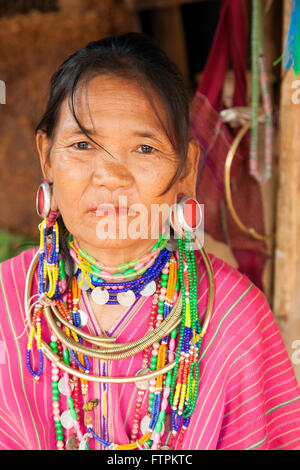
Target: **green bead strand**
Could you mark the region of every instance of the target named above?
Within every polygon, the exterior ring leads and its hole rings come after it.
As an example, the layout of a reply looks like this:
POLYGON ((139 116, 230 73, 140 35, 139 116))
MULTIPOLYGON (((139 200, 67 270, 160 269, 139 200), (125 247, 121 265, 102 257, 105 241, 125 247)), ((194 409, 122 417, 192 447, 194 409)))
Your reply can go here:
POLYGON ((66 279, 66 275, 65 268, 64 260, 62 259, 60 259, 59 263, 60 273, 60 277, 61 281, 62 279, 66 279))
POLYGON ((66 365, 69 365, 69 350, 67 349, 63 349, 62 355, 63 353, 63 359, 66 365))
MULTIPOLYGON (((59 400, 60 393, 58 387, 58 381, 53 381, 51 382, 52 390, 52 401, 54 402, 58 402, 59 400)), ((59 441, 63 441, 64 438, 62 425, 60 421, 54 423, 56 435, 56 440, 59 441)), ((51 349, 57 354, 58 354, 57 342, 55 341, 51 341, 50 344, 51 349)), ((63 269, 64 268, 61 268, 61 273, 63 269)))
POLYGON ((179 366, 180 354, 183 338, 185 328, 186 312, 186 295, 184 282, 183 269, 183 240, 178 238, 179 267, 178 276, 182 291, 182 320, 180 330, 180 334, 175 359, 175 365, 173 371, 172 378, 170 386, 170 401, 171 407, 173 404, 174 396, 176 379, 178 371, 179 366))

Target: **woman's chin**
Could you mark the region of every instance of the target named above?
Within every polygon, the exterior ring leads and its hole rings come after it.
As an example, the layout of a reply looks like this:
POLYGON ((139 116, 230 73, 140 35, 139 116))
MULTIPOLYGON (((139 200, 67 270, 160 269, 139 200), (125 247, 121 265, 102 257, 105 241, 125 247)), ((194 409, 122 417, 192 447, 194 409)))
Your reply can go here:
POLYGON ((150 237, 147 230, 148 222, 143 220, 135 221, 136 216, 131 216, 127 214, 120 214, 116 217, 115 215, 109 215, 101 216, 94 213, 90 213, 87 222, 83 228, 83 232, 93 232, 93 239, 95 236, 95 242, 99 247, 100 243, 103 247, 116 247, 127 246, 133 243, 149 239, 150 237))

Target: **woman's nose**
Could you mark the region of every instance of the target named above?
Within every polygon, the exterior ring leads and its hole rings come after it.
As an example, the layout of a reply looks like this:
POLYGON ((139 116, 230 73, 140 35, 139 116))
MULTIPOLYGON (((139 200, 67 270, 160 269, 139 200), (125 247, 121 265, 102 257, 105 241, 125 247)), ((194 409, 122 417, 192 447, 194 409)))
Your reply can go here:
POLYGON ((130 171, 128 167, 123 163, 118 160, 114 161, 110 160, 102 161, 100 162, 98 161, 93 173, 93 183, 98 186, 104 186, 107 190, 113 191, 121 187, 124 188, 129 188, 132 184, 134 180, 133 176, 130 171))

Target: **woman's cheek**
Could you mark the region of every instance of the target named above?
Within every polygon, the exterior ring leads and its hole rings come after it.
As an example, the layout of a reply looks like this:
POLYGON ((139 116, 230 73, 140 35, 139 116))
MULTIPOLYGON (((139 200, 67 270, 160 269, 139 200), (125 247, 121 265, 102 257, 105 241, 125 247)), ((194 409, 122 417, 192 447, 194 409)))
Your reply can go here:
POLYGON ((162 165, 161 160, 157 161, 154 158, 153 162, 148 162, 141 167, 139 166, 135 167, 133 171, 134 171, 135 179, 139 186, 142 190, 142 192, 147 192, 155 197, 159 194, 164 191, 171 179, 171 175, 175 174, 176 168, 174 165, 162 165))
POLYGON ((78 208, 79 201, 80 195, 79 190, 80 186, 75 182, 64 174, 62 174, 54 180, 53 191, 54 198, 62 215, 64 220, 72 220, 76 218, 79 213, 78 208))

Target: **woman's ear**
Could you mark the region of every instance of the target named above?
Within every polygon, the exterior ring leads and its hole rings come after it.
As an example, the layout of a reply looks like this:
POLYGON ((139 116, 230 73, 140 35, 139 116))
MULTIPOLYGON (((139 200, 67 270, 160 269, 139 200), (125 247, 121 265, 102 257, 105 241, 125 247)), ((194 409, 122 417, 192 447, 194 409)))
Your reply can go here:
POLYGON ((178 192, 191 197, 196 198, 196 188, 198 172, 198 168, 200 157, 201 150, 198 142, 195 138, 191 138, 189 142, 188 147, 186 163, 185 169, 182 175, 179 179, 178 184, 178 192))
MULTIPOLYGON (((36 135, 36 142, 37 148, 39 155, 42 172, 43 176, 49 183, 53 183, 53 179, 51 166, 50 159, 50 140, 44 131, 39 130, 36 135)), ((58 207, 52 190, 51 201, 51 209, 57 211, 58 207)))
POLYGON ((50 140, 44 131, 40 130, 38 130, 36 136, 36 142, 37 148, 39 155, 41 168, 44 178, 50 182, 52 182, 52 175, 50 161, 50 140))

